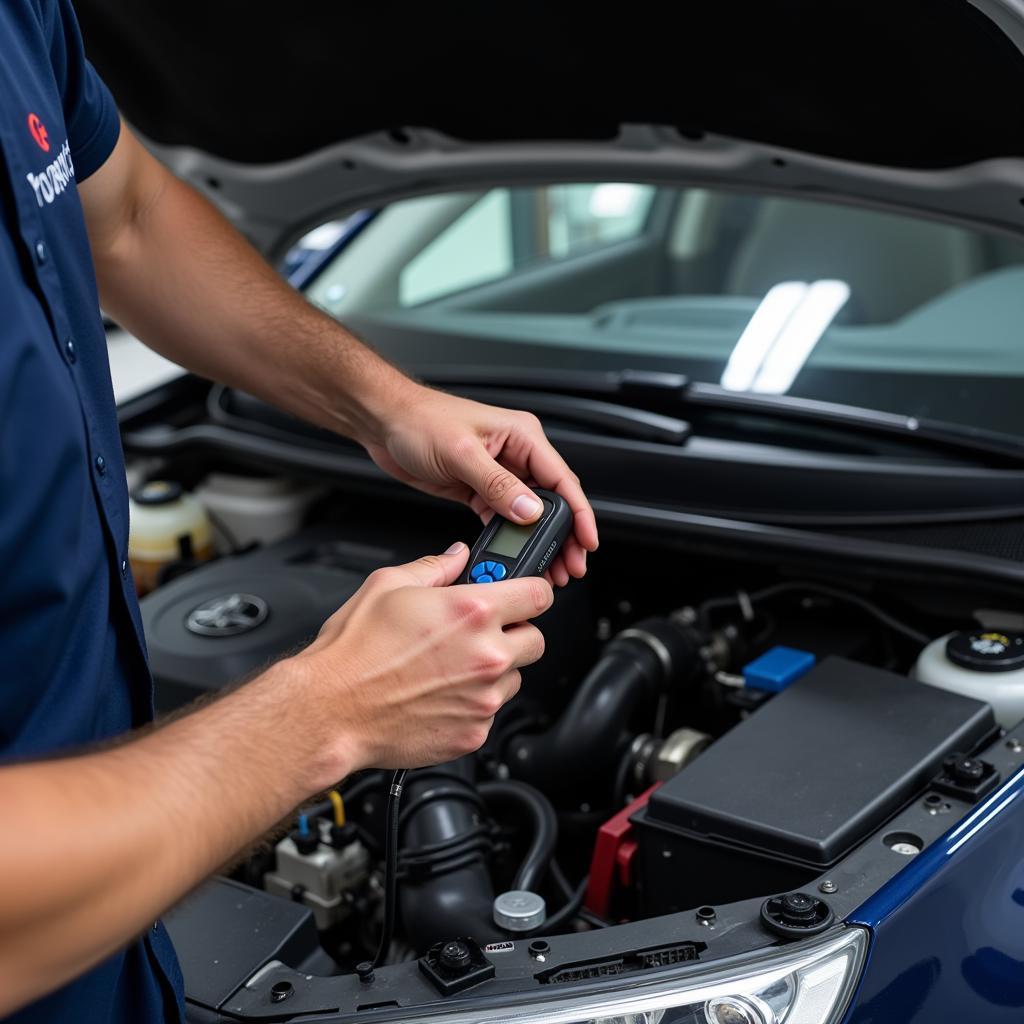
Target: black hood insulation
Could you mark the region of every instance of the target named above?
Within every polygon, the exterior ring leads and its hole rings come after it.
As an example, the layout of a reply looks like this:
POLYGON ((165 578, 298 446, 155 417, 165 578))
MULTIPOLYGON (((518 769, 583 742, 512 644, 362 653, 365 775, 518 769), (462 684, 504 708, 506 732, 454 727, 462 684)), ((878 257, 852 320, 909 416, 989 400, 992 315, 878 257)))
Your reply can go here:
POLYGON ((196 3, 185 0, 79 0, 77 7, 90 56, 113 90, 128 120, 158 143, 188 145, 227 159, 250 163, 276 162, 374 131, 424 126, 469 141, 612 139, 625 122, 675 126, 690 138, 712 133, 868 163, 913 167, 952 166, 991 157, 1024 155, 1024 57, 994 23, 965 0, 800 0, 586 5, 525 2, 503 6, 464 1, 438 5, 342 4, 320 0, 297 5, 196 3))

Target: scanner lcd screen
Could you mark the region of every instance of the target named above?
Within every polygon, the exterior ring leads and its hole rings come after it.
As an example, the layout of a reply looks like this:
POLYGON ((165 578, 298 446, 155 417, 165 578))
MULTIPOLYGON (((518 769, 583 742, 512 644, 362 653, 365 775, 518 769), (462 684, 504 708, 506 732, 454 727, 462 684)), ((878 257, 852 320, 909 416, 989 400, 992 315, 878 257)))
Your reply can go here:
POLYGON ((524 525, 519 525, 506 521, 498 529, 487 546, 488 551, 513 559, 518 557, 535 529, 536 524, 524 525))

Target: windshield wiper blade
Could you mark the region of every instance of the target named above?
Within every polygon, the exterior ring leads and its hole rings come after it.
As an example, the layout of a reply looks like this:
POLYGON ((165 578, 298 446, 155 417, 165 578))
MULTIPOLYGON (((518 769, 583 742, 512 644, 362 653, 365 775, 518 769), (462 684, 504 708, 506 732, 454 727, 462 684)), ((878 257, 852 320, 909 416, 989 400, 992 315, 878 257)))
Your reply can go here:
POLYGON ((972 455, 985 454, 1018 463, 1024 462, 1024 443, 1012 435, 925 418, 921 418, 866 408, 792 396, 726 390, 716 385, 694 382, 685 387, 682 399, 684 405, 770 416, 774 418, 863 431, 907 441, 924 443, 972 455))
POLYGON ((612 395, 618 398, 641 397, 645 395, 656 395, 661 398, 682 396, 689 382, 684 374, 649 370, 599 370, 482 365, 478 366, 436 367, 424 367, 421 376, 440 386, 492 386, 525 389, 563 394, 612 395))
POLYGON ((480 385, 452 388, 458 393, 477 400, 508 407, 527 410, 542 418, 552 418, 596 429, 603 434, 670 445, 682 445, 690 435, 690 424, 682 420, 626 405, 579 397, 571 394, 555 393, 516 388, 494 387, 480 385))
POLYGON ((561 397, 560 401, 570 396, 613 396, 618 402, 642 404, 654 401, 663 409, 674 407, 730 411, 805 424, 816 424, 864 434, 891 438, 907 443, 930 446, 972 457, 986 456, 1019 465, 1024 462, 1024 442, 1012 435, 931 419, 794 396, 725 390, 719 386, 690 380, 683 374, 640 369, 604 370, 492 366, 433 367, 424 374, 431 382, 445 387, 472 386, 522 389, 561 397))

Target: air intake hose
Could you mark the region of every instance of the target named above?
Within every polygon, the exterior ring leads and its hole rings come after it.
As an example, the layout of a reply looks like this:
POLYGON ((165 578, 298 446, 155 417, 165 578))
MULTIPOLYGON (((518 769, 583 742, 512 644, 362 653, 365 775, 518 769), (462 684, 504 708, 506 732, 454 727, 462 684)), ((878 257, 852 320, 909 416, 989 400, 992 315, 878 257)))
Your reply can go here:
POLYGON ((699 667, 699 636, 692 628, 664 618, 651 618, 621 632, 610 641, 555 725, 545 733, 515 736, 508 744, 503 757, 512 775, 542 788, 556 805, 565 806, 587 802, 601 804, 613 784, 614 774, 630 740, 628 725, 639 705, 654 698, 667 684, 688 681, 699 667))
POLYGON ((555 811, 544 795, 525 783, 511 780, 486 782, 474 786, 474 759, 464 758, 443 767, 412 774, 407 791, 409 802, 400 820, 403 880, 400 888, 402 919, 411 944, 421 952, 435 942, 467 935, 482 944, 507 937, 493 921, 495 891, 486 859, 491 847, 485 804, 513 804, 526 814, 531 840, 511 887, 537 891, 554 854, 558 827, 555 811))
POLYGON ((482 945, 503 937, 492 920, 494 890, 487 862, 491 844, 483 801, 475 786, 475 764, 472 757, 464 757, 441 768, 411 773, 406 790, 406 803, 400 818, 400 896, 401 920, 410 942, 420 953, 436 942, 468 935, 482 945))

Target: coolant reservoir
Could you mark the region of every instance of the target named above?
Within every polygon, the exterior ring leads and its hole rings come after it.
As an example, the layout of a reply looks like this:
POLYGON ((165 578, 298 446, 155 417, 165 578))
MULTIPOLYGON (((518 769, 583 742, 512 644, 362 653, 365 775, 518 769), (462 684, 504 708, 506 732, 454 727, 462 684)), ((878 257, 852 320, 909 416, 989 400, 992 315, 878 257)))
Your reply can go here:
POLYGON ((990 703, 999 724, 1010 729, 1024 718, 1024 633, 993 630, 966 630, 948 634, 933 641, 922 650, 911 674, 918 679, 930 685, 990 703))
POLYGON ((242 547, 251 543, 270 544, 291 536, 300 529, 309 506, 322 492, 322 487, 304 486, 282 477, 257 477, 223 473, 212 473, 197 486, 195 493, 209 513, 230 549, 242 547))
POLYGON ((165 481, 151 481, 133 491, 130 498, 129 556, 137 591, 142 596, 157 585, 159 574, 166 566, 183 561, 203 561, 213 555, 212 533, 209 519, 202 505, 192 495, 185 493, 179 483, 165 481))

